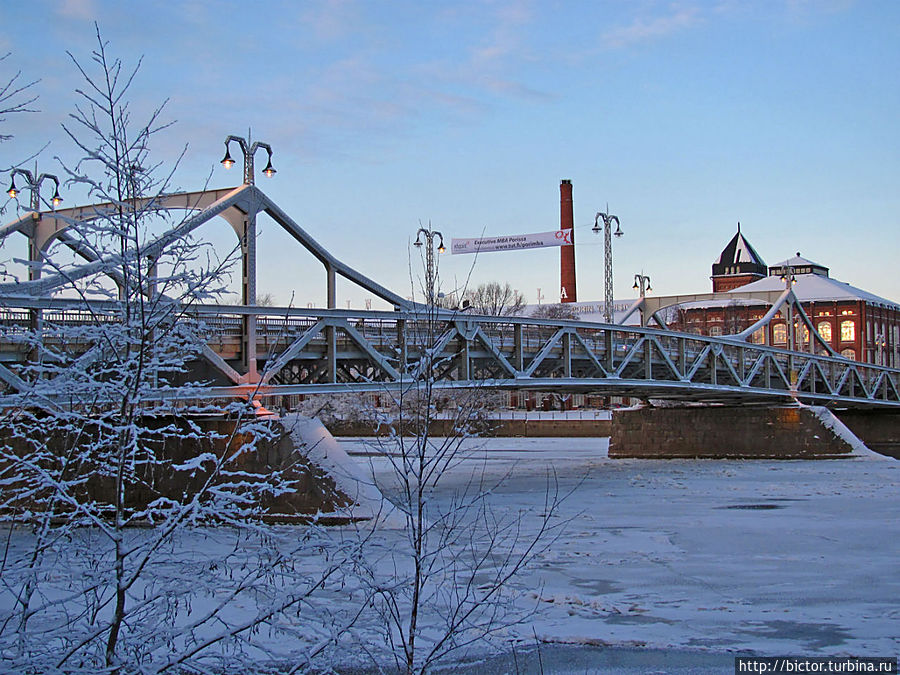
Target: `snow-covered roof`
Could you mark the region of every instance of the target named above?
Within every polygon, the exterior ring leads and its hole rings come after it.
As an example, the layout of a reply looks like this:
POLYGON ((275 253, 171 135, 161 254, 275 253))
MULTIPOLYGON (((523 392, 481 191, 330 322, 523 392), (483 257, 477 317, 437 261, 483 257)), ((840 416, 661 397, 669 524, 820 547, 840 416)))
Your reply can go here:
MULTIPOLYGON (((900 311, 900 304, 855 287, 849 284, 830 277, 817 274, 797 274, 793 290, 798 299, 802 302, 833 301, 839 300, 864 301, 870 304, 889 307, 900 311)), ((785 289, 785 282, 778 276, 770 276, 728 291, 730 293, 761 291, 776 291, 785 289)))
POLYGON ((795 256, 769 267, 769 274, 781 276, 786 268, 790 268, 795 273, 807 274, 811 273, 826 276, 830 273, 828 268, 820 264, 803 257, 798 252, 795 256))
POLYGON ((808 259, 801 256, 799 252, 793 257, 775 264, 771 267, 805 266, 812 266, 823 267, 823 266, 808 259))

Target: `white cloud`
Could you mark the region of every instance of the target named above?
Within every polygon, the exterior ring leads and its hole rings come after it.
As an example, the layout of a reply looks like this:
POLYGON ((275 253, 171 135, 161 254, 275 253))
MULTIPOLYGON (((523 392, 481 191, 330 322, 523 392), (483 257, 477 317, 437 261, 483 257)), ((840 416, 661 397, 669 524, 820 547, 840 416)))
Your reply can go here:
POLYGON ((651 18, 638 17, 630 25, 614 29, 605 33, 602 37, 602 41, 605 46, 612 48, 618 48, 657 39, 686 30, 700 22, 699 14, 696 8, 673 6, 671 11, 668 15, 651 18))
POLYGON ((59 5, 57 10, 60 15, 71 18, 86 20, 92 20, 97 18, 97 9, 94 0, 63 0, 59 5))
POLYGON ((358 14, 359 6, 351 0, 321 0, 316 3, 309 3, 300 14, 300 18, 304 26, 304 32, 308 31, 320 41, 331 41, 346 37, 360 28, 360 20, 358 14))
POLYGON ((517 0, 501 5, 494 13, 494 25, 487 39, 479 46, 472 50, 472 64, 479 68, 499 66, 508 58, 514 57, 522 51, 522 30, 532 21, 532 12, 530 8, 530 2, 517 0))

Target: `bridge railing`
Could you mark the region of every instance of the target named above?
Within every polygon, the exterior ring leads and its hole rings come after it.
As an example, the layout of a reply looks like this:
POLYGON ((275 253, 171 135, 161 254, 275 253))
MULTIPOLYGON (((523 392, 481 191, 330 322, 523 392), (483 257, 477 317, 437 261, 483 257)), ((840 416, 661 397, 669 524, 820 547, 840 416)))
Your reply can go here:
MULTIPOLYGON (((255 317, 257 348, 261 371, 270 390, 296 394, 304 390, 335 390, 398 385, 415 377, 423 354, 432 353, 439 357, 441 386, 473 386, 488 381, 491 386, 627 392, 639 395, 706 400, 760 399, 793 397, 818 402, 900 404, 900 370, 835 357, 748 343, 737 339, 702 336, 652 328, 514 317, 491 317, 445 312, 430 315, 425 311, 377 312, 229 306, 196 306, 185 312, 201 326, 198 337, 233 370, 239 370, 247 317, 255 317), (292 369, 291 377, 268 377, 270 369, 292 369)), ((52 300, 24 302, 19 308, 8 298, 0 313, 0 350, 9 363, 30 358, 26 349, 14 346, 34 327, 34 311, 40 309, 43 335, 56 342, 71 327, 117 322, 116 303, 95 303, 89 309, 72 300, 57 307, 52 300)), ((211 375, 210 392, 230 396, 222 387, 211 375)))

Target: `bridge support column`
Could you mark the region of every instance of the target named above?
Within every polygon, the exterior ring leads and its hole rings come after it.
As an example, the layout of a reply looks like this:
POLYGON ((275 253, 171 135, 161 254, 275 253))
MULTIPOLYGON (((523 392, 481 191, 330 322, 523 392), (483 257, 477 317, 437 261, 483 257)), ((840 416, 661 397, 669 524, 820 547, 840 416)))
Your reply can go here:
POLYGON ((326 265, 326 276, 327 296, 326 300, 328 309, 336 309, 336 271, 332 265, 326 265))
MULTIPOLYGON (((256 276, 256 213, 251 213, 244 219, 241 239, 242 261, 242 305, 247 306, 255 306, 257 301, 256 276)), ((255 383, 259 381, 257 367, 257 315, 246 315, 243 319, 243 364, 250 383, 255 383)))
POLYGON ((523 333, 522 324, 518 323, 514 325, 514 339, 513 366, 519 374, 524 370, 524 356, 523 333))
POLYGON ((327 374, 328 382, 333 383, 337 383, 337 351, 336 328, 332 325, 325 326, 326 350, 327 374))
POLYGON ((753 459, 821 459, 847 457, 866 450, 861 441, 826 408, 790 406, 773 407, 755 406, 730 407, 718 406, 644 408, 613 411, 609 454, 611 458, 656 458, 661 459, 684 458, 753 459))
POLYGON ((604 338, 604 352, 603 365, 609 373, 613 373, 615 370, 615 344, 614 331, 610 330, 605 330, 603 334, 604 338))
MULTIPOLYGON (((28 271, 28 277, 29 281, 36 281, 40 279, 41 274, 41 270, 39 265, 42 261, 41 250, 37 240, 37 231, 32 236, 28 237, 28 253, 30 265, 28 271)), ((31 331, 37 336, 41 333, 43 326, 43 312, 39 309, 31 309, 29 312, 29 323, 31 331)), ((36 347, 29 352, 29 359, 35 362, 39 361, 41 357, 39 347, 36 347)))
POLYGON ((470 355, 471 341, 468 339, 464 339, 459 354, 459 378, 462 380, 469 380, 471 376, 471 364, 470 355))

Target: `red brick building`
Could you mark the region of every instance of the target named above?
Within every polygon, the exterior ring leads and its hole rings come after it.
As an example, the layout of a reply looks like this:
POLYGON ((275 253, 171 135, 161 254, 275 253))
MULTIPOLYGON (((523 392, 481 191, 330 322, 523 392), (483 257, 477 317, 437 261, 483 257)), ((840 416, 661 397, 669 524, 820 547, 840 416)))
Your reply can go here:
MULTIPOLYGON (((785 288, 786 278, 793 281, 795 294, 821 337, 837 352, 848 358, 900 368, 900 304, 886 299, 832 278, 827 267, 798 255, 768 267, 742 234, 738 225, 738 231, 712 266, 713 292, 746 291, 777 291, 785 288)), ((767 305, 737 298, 733 301, 716 301, 684 305, 678 309, 670 325, 674 328, 705 335, 726 335, 740 332, 759 320, 769 310, 767 305)), ((784 314, 780 312, 768 326, 755 333, 751 341, 786 347, 789 333, 784 314)), ((809 349, 809 330, 795 319, 796 349, 809 349)))

